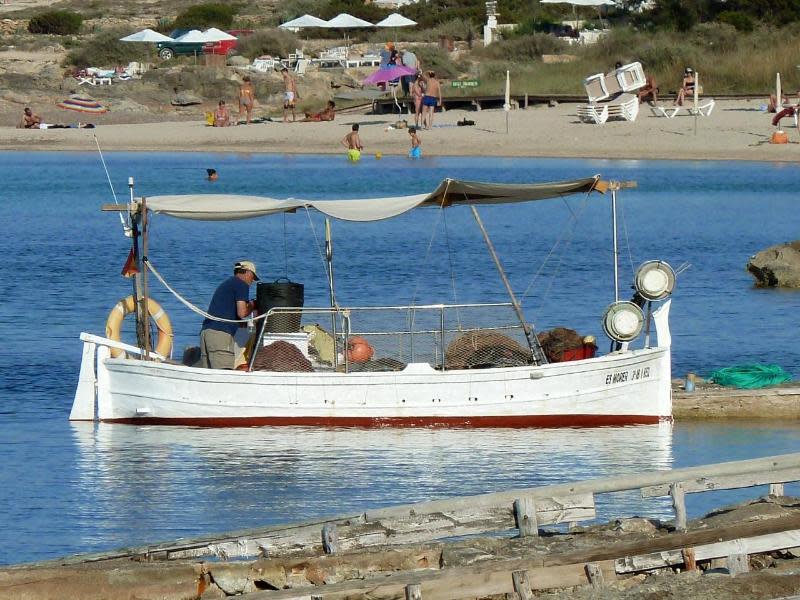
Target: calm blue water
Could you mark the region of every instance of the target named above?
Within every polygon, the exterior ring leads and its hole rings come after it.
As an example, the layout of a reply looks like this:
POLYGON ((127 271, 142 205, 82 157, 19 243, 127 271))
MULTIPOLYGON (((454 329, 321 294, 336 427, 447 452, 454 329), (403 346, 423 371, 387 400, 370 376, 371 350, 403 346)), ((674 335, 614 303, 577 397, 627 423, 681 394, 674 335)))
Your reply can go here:
MULTIPOLYGON (((0 359, 0 565, 340 513, 369 507, 551 483, 626 472, 662 469, 797 451, 800 429, 794 424, 678 424, 674 426, 585 430, 413 430, 383 431, 263 428, 239 430, 70 425, 67 420, 80 362, 80 331, 102 333, 108 310, 130 291, 130 282, 118 276, 129 247, 115 214, 99 212, 100 204, 114 201, 96 154, 4 153, 0 157, 0 338, 4 347, 0 359)), ((336 156, 118 154, 105 156, 120 202, 127 197, 127 176, 137 179, 137 195, 201 192, 262 194, 277 197, 341 197, 402 195, 431 190, 443 177, 501 181, 546 181, 592 175, 639 182, 638 189, 621 192, 621 266, 624 283, 641 261, 655 258, 692 266, 680 275, 672 312, 675 376, 745 362, 774 362, 800 377, 800 292, 755 289, 744 267, 749 256, 765 247, 800 237, 797 195, 800 167, 791 164, 433 158, 415 162, 393 157, 351 165, 336 156), (204 180, 206 166, 217 168, 222 178, 213 184, 204 180)), ((613 298, 609 200, 596 196, 480 209, 528 316, 541 329, 565 325, 603 340, 599 315, 613 298)), ((426 208, 386 222, 364 225, 334 223, 337 294, 342 304, 505 301, 498 279, 469 211, 457 208, 444 212, 426 208)), ((327 294, 319 243, 324 233, 319 215, 298 214, 232 223, 193 223, 155 217, 149 256, 165 277, 188 298, 203 306, 236 259, 252 258, 265 279, 287 276, 306 285, 306 305, 325 305, 327 294)), ((175 328, 177 349, 196 342, 200 321, 154 282, 153 295, 167 309, 175 328)), ((605 519, 626 514, 671 515, 666 503, 623 495, 601 498, 600 513, 605 519)), ((691 496, 689 511, 694 516, 714 506, 753 493, 691 496)))

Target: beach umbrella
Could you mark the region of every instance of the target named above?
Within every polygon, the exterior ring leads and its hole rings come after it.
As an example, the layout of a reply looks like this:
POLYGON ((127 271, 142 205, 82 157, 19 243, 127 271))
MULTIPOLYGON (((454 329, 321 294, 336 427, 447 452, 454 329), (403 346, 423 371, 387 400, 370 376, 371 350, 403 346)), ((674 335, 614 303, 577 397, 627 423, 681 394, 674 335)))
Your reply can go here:
POLYGON ((212 27, 203 32, 207 42, 229 41, 238 39, 235 36, 227 33, 217 28, 212 27))
POLYGON ((307 14, 302 16, 286 22, 278 26, 281 28, 290 29, 294 30, 306 28, 323 27, 328 27, 328 22, 317 17, 307 14))
POLYGON ((780 112, 783 105, 782 99, 781 78, 780 73, 776 73, 776 102, 775 104, 776 112, 780 112))
POLYGON ((173 41, 173 38, 152 30, 150 29, 144 29, 144 30, 137 32, 122 38, 120 38, 120 41, 127 42, 143 42, 147 43, 168 42, 173 41))
POLYGON ((63 109, 92 114, 103 114, 109 110, 97 101, 91 98, 77 95, 71 95, 70 97, 57 103, 56 106, 63 109))
POLYGON ((328 21, 325 26, 328 28, 345 28, 343 29, 353 28, 374 27, 374 24, 354 16, 347 13, 341 13, 328 21))
POLYGON ((577 10, 577 6, 589 6, 596 7, 599 11, 601 6, 616 6, 616 2, 613 0, 540 0, 541 3, 546 4, 570 4, 573 8, 573 14, 575 22, 575 30, 577 31, 578 27, 577 10))
POLYGON ((195 29, 194 29, 181 36, 175 39, 176 42, 187 43, 203 43, 211 41, 206 37, 205 33, 195 29))
POLYGON ((375 85, 388 82, 393 81, 403 76, 416 74, 416 68, 404 66, 405 65, 394 65, 387 68, 383 68, 379 69, 361 81, 363 85, 375 85))
POLYGON ((398 13, 392 13, 392 14, 375 24, 376 27, 385 28, 392 28, 394 33, 395 43, 397 40, 397 28, 413 26, 417 25, 417 22, 407 18, 398 13))
MULTIPOLYGON (((340 13, 340 14, 326 22, 325 28, 336 29, 345 29, 370 27, 374 27, 373 24, 347 13, 340 13)), ((349 47, 349 41, 345 31, 345 44, 349 47)))
POLYGON ((394 28, 399 27, 415 26, 418 23, 397 13, 392 13, 392 14, 375 24, 376 27, 390 27, 394 28))

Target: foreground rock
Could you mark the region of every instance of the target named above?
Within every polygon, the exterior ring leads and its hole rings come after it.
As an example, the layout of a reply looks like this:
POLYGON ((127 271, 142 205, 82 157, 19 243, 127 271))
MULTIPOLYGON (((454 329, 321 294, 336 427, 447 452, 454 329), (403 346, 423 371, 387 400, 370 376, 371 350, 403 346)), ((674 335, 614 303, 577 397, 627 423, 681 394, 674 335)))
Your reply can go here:
POLYGON ((800 288, 800 240, 778 245, 763 250, 752 257, 747 264, 747 269, 756 279, 756 284, 761 287, 777 287, 800 288))

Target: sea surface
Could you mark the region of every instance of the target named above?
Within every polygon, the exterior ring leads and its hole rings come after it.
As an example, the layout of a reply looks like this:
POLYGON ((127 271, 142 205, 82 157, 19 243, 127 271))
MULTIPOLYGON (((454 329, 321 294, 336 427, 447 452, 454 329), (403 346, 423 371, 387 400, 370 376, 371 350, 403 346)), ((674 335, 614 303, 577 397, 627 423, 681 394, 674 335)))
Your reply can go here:
MULTIPOLYGON (((800 291, 757 289, 744 267, 749 257, 765 247, 800 238, 799 165, 765 163, 571 160, 476 158, 365 158, 357 165, 332 156, 107 153, 107 173, 97 153, 0 153, 0 453, 0 565, 358 511, 371 507, 799 451, 800 427, 792 422, 679 423, 669 426, 550 430, 499 430, 264 428, 210 430, 190 428, 71 424, 67 421, 80 364, 82 331, 102 334, 109 309, 132 288, 119 274, 130 247, 116 213, 99 211, 102 204, 127 201, 129 176, 134 178, 136 196, 187 193, 241 193, 284 198, 382 197, 431 191, 444 177, 505 182, 541 182, 595 175, 639 184, 619 193, 621 298, 629 298, 633 271, 643 260, 662 259, 681 269, 671 311, 674 377, 747 362, 775 363, 800 378, 800 291), (216 168, 221 179, 205 181, 205 168, 216 168)), ((564 325, 595 336, 606 351, 599 317, 614 297, 609 197, 594 195, 479 209, 528 318, 541 330, 564 325)), ((421 209, 391 220, 369 224, 332 223, 338 302, 357 305, 452 302, 505 301, 506 295, 468 208, 421 209)), ((288 277, 305 285, 307 306, 328 304, 322 253, 323 221, 317 213, 298 213, 230 223, 189 222, 156 215, 152 223, 149 258, 172 286, 202 308, 236 259, 255 260, 263 280, 288 277)), ((666 500, 642 500, 632 493, 598 497, 600 519, 633 515, 672 518, 666 500)), ((185 309, 153 279, 152 295, 166 308, 176 329, 176 350, 196 344, 201 318, 185 309)), ((689 516, 759 493, 752 491, 690 495, 689 516)))

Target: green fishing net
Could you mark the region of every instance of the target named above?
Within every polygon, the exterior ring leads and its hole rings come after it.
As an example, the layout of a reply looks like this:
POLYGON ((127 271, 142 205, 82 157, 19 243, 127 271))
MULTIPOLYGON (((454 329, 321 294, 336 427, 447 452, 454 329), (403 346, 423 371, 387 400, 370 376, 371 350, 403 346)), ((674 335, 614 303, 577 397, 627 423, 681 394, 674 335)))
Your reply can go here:
POLYGON ((714 370, 707 379, 723 386, 733 387, 745 389, 755 389, 786 382, 791 380, 792 376, 777 365, 771 364, 745 364, 714 370))

